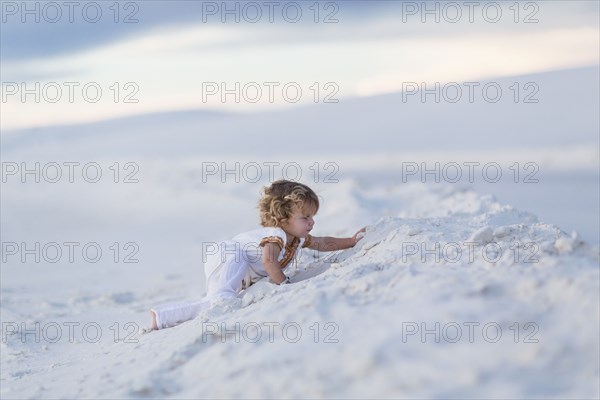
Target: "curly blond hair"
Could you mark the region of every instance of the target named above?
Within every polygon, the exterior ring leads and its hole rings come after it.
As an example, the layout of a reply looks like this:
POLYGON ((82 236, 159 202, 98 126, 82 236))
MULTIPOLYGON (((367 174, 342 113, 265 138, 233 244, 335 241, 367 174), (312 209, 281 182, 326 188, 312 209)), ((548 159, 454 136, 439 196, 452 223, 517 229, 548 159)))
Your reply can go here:
POLYGON ((306 185, 296 182, 285 180, 277 180, 268 187, 263 187, 263 193, 258 205, 260 213, 260 222, 263 227, 279 227, 281 222, 289 218, 293 212, 294 206, 301 208, 305 205, 310 206, 314 206, 318 211, 319 205, 319 199, 315 192, 306 185))

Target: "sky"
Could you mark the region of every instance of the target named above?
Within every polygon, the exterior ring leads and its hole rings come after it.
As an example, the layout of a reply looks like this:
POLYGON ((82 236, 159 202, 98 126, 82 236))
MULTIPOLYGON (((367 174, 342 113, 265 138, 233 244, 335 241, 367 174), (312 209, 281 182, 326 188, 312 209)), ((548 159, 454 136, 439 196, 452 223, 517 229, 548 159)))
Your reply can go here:
POLYGON ((599 65, 600 31, 598 20, 599 10, 597 1, 475 2, 328 1, 288 2, 113 1, 75 2, 1 1, 0 56, 0 76, 2 83, 0 126, 3 132, 44 126, 83 123, 137 114, 195 109, 248 113, 262 112, 402 91, 410 84, 464 82, 595 65, 599 65))

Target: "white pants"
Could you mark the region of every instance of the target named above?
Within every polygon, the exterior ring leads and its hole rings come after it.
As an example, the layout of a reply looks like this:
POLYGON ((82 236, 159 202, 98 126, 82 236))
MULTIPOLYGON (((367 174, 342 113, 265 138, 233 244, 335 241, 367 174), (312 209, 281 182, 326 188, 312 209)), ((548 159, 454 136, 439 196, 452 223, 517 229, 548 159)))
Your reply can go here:
POLYGON ((247 279, 249 262, 242 256, 236 257, 230 253, 223 261, 220 253, 215 255, 207 256, 207 261, 205 265, 205 269, 207 292, 206 296, 200 300, 191 302, 168 303, 151 308, 155 315, 158 329, 167 328, 182 322, 196 318, 201 312, 208 309, 217 301, 224 298, 235 298, 242 287, 242 282, 247 279))

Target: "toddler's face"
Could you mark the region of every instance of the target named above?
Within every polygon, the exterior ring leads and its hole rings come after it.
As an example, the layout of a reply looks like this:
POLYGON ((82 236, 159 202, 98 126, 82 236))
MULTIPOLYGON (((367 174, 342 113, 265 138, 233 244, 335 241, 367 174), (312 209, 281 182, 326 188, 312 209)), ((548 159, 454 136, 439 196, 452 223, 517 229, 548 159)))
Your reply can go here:
POLYGON ((293 213, 288 220, 282 222, 281 227, 288 234, 296 237, 305 238, 310 232, 314 225, 314 220, 313 218, 316 213, 316 208, 313 206, 305 206, 301 208, 294 207, 293 213))

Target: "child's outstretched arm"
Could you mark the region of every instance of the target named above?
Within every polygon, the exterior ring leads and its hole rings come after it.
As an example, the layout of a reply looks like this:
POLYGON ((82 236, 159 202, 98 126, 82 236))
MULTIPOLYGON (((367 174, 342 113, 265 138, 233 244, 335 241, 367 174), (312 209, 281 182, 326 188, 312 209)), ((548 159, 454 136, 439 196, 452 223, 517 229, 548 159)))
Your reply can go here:
POLYGON ((354 247, 358 242, 364 235, 366 228, 362 228, 352 237, 346 238, 324 237, 312 237, 312 241, 308 248, 320 251, 332 251, 345 249, 354 247))

